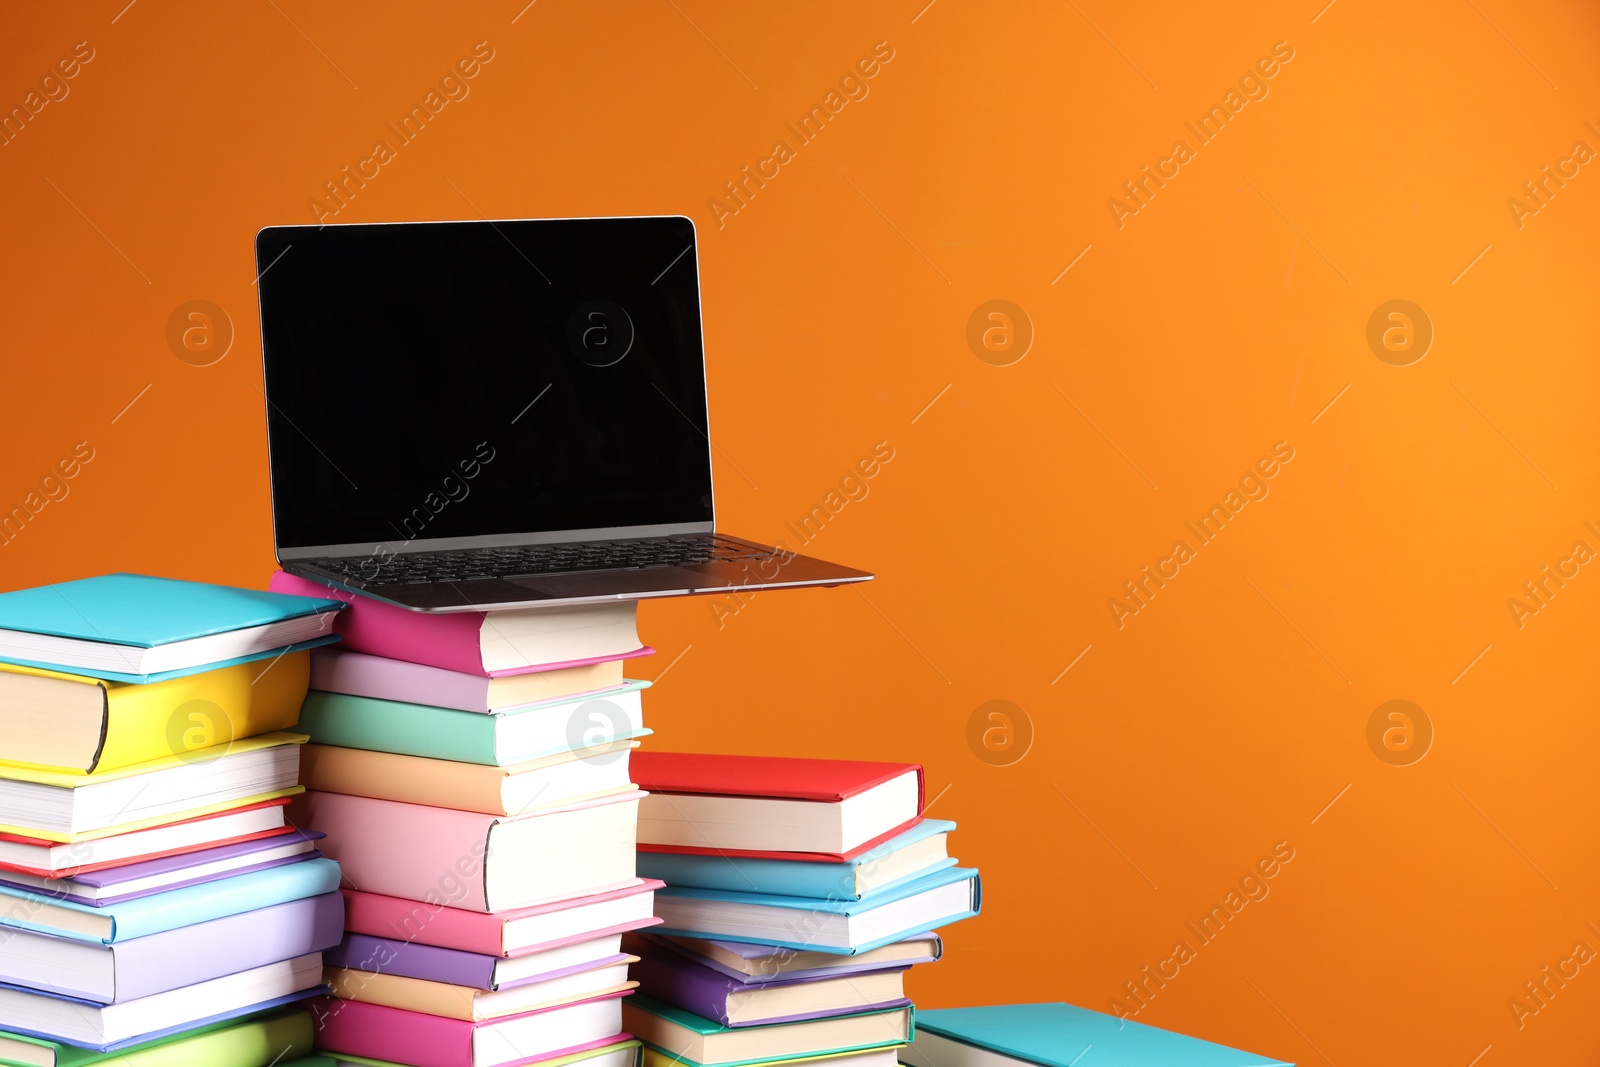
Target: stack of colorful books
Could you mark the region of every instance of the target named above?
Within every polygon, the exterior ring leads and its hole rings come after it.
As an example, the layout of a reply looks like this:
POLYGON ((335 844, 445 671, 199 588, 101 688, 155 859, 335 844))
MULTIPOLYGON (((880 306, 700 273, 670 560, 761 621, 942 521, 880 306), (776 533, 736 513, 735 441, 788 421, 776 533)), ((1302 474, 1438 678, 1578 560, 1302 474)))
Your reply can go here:
MULTIPOLYGON (((491 1067, 532 1064, 633 1067, 639 1048, 622 1026, 621 1001, 634 987, 622 934, 653 925, 653 893, 661 883, 635 876, 635 853, 640 791, 630 779, 630 755, 643 735, 641 683, 623 678, 625 661, 653 651, 640 645, 633 603, 506 612, 429 615, 334 591, 350 605, 336 622, 342 645, 313 653, 311 688, 302 712, 308 792, 293 807, 296 822, 327 834, 322 847, 344 867, 348 934, 327 962, 333 998, 317 1003, 318 1047, 341 1062, 419 1067, 491 1067)), ((329 591, 280 571, 271 588, 296 594, 329 591)))
POLYGON ((292 734, 309 679, 309 647, 327 643, 336 601, 122 574, 0 594, 0 1064, 76 1067, 99 1063, 257 1067, 290 1062, 311 1052, 311 1017, 282 1007, 323 989, 322 951, 337 946, 344 921, 338 867, 316 850, 318 834, 298 832, 285 818, 285 804, 297 792, 301 735, 292 734))
POLYGON ((650 793, 641 807, 639 872, 667 883, 655 901, 663 925, 626 943, 643 960, 635 969, 641 990, 623 1007, 627 1028, 645 1042, 645 1067, 710 1067, 816 1061, 819 1067, 891 1067, 913 1034, 913 1007, 903 988, 907 969, 942 956, 939 927, 977 914, 982 900, 977 871, 958 867, 947 851, 952 822, 925 819, 922 767, 911 764, 640 752, 635 758, 634 779, 650 793))

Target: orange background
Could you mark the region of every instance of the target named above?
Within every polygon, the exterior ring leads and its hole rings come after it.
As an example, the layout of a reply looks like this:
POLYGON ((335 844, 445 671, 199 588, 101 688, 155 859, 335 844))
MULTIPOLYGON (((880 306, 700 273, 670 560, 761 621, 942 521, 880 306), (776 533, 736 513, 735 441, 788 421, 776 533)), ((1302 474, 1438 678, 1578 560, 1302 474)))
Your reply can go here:
POLYGON ((1581 4, 1486 1, 1185 6, 917 1, 800 8, 683 0, 605 6, 549 0, 360 10, 288 0, 230 5, 117 0, 11 14, 0 44, 0 100, 8 110, 83 39, 95 56, 1 153, 5 354, 0 505, 9 510, 80 440, 96 455, 0 554, 5 588, 122 569, 259 586, 272 566, 251 236, 262 225, 313 221, 307 202, 482 40, 495 58, 336 218, 340 221, 686 213, 699 225, 721 524, 730 531, 776 541, 881 440, 895 455, 808 549, 879 574, 867 588, 765 594, 732 616, 705 599, 644 606, 659 747, 921 760, 960 857, 985 872, 986 913, 949 931, 947 960, 913 976, 923 1006, 1060 998, 1103 1010, 1251 868, 1283 840, 1295 856, 1137 1017, 1304 1064, 1591 1062, 1600 1051, 1600 968, 1586 966, 1520 1027, 1506 1002, 1582 941, 1600 950, 1600 804, 1595 775, 1599 580, 1587 566, 1519 629, 1506 602, 1580 540, 1600 549, 1600 380, 1593 326, 1600 177, 1588 165, 1520 229, 1505 202, 1600 126, 1599 15, 1581 4), (1106 604, 1280 440, 1295 450, 1269 487, 1120 630, 1106 604), (1105 203, 1179 137, 1279 40, 1295 51, 1268 87, 1119 230, 1105 203), (869 87, 720 229, 709 202, 881 40, 895 50, 869 87), (1364 340, 1371 311, 1397 297, 1425 308, 1437 338, 1414 366, 1382 363, 1364 340), (225 359, 197 368, 168 348, 167 317, 195 298, 224 307, 237 334, 225 359), (991 298, 1021 305, 1037 335, 1020 363, 990 366, 967 346, 967 318, 991 298), (1367 745, 1368 717, 1393 698, 1421 706, 1436 736, 1422 761, 1394 767, 1367 745), (997 698, 1024 708, 1034 740, 1019 763, 994 767, 967 742, 973 710, 997 698))

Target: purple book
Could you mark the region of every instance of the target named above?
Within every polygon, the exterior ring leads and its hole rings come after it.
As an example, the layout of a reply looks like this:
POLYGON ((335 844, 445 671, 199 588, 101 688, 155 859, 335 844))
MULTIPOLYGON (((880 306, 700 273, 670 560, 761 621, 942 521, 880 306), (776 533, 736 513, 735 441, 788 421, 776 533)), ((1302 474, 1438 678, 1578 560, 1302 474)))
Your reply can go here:
POLYGON ((320 857, 311 843, 326 836, 321 831, 299 830, 293 832, 78 874, 70 878, 47 879, 4 872, 0 885, 93 907, 102 907, 153 894, 320 857))
POLYGON ((416 943, 352 933, 346 935, 342 943, 323 955, 327 965, 375 973, 382 973, 489 991, 510 989, 624 962, 633 957, 626 953, 612 953, 508 980, 503 979, 503 968, 516 965, 519 961, 416 943))
POLYGON ((152 934, 111 945, 98 945, 12 928, 0 944, 0 982, 102 1004, 119 1003, 325 950, 339 944, 344 920, 343 896, 337 891, 152 934))
MULTIPOLYGON (((657 950, 630 968, 630 977, 640 982, 639 992, 731 1028, 781 1023, 909 1006, 912 1001, 902 996, 862 1004, 855 983, 830 976, 808 977, 749 985, 678 953, 657 950), (766 1014, 759 1005, 762 1000, 779 998, 784 990, 832 979, 841 987, 839 1006, 793 1014, 766 1014)), ((880 973, 904 972, 909 965, 879 967, 880 973)))
POLYGON ((937 933, 918 934, 886 947, 926 945, 926 949, 917 954, 890 961, 870 958, 885 951, 881 949, 864 955, 869 958, 834 956, 830 958, 852 962, 809 968, 776 969, 776 962, 796 955, 792 948, 749 943, 709 940, 704 943, 744 961, 753 973, 747 973, 712 957, 703 955, 680 938, 641 932, 630 950, 644 958, 665 949, 681 954, 740 983, 751 986, 809 978, 824 978, 898 969, 939 960, 943 954, 942 940, 937 933))

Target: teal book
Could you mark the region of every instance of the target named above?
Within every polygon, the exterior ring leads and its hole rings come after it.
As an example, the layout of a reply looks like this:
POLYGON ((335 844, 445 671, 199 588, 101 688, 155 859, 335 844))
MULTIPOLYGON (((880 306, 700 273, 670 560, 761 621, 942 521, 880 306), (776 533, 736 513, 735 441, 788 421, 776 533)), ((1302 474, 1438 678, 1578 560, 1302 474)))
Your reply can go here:
POLYGON ((644 1067, 698 1067, 703 1064, 736 1067, 804 1057, 817 1057, 901 1046, 913 1038, 920 1024, 920 1015, 910 1006, 863 1011, 828 1017, 730 1027, 639 993, 623 998, 623 1029, 645 1043, 644 1067), (785 1050, 780 1056, 772 1053, 774 1046, 785 1050))
POLYGON ((331 617, 345 605, 336 599, 299 596, 142 575, 120 573, 0 593, 0 660, 30 666, 71 670, 110 680, 143 682, 273 654, 291 644, 304 647, 333 640, 331 617))
POLYGON ((340 887, 340 866, 330 859, 318 858, 202 883, 96 908, 0 885, 0 927, 9 926, 89 943, 113 944, 216 919, 333 892, 340 887))
POLYGON ((1020 1064, 1044 1067, 1162 1067, 1289 1067, 1293 1064, 1064 1003, 1039 1003, 919 1011, 914 1044, 901 1053, 901 1062, 916 1067, 974 1067, 978 1064, 995 1065, 995 1054, 1020 1064))
POLYGON ((847 956, 858 954, 980 914, 982 893, 978 870, 952 867, 914 879, 859 900, 827 899, 674 887, 669 886, 655 893, 655 913, 664 924, 651 930, 652 934, 759 944, 847 956))
POLYGON ((310 736, 315 743, 493 766, 505 766, 580 748, 646 736, 652 732, 643 726, 641 693, 649 681, 629 681, 615 689, 521 707, 494 715, 314 690, 307 695, 297 730, 310 736))
POLYGON ((638 876, 659 879, 674 887, 836 900, 861 900, 953 866, 958 862, 947 855, 945 836, 956 829, 955 822, 923 818, 917 825, 848 861, 811 861, 758 858, 741 855, 640 852, 637 861, 638 876))

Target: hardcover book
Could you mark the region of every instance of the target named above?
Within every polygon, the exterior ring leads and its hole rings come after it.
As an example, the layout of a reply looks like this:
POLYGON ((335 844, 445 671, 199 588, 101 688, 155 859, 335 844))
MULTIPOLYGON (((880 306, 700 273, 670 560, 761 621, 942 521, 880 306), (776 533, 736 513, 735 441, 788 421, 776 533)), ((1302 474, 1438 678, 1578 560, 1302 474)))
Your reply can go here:
POLYGON ((110 945, 99 945, 22 930, 9 930, 0 943, 0 983, 42 990, 101 1004, 122 1003, 334 947, 341 941, 344 903, 339 893, 331 892, 191 924, 110 945))
POLYGON ((149 684, 134 684, 10 664, 0 664, 0 733, 5 739, 0 767, 22 766, 80 774, 114 770, 170 756, 176 747, 188 752, 295 726, 308 687, 311 653, 300 651, 280 656, 269 663, 251 662, 207 670, 149 684))
POLYGON ((660 920, 653 915, 653 893, 663 887, 659 881, 634 879, 612 890, 488 914, 429 902, 346 889, 346 928, 353 933, 505 958, 518 958, 591 940, 598 937, 659 925, 660 920))
POLYGON ((784 853, 803 853, 806 860, 849 858, 912 827, 920 817, 923 804, 923 774, 920 765, 775 757, 639 752, 633 757, 633 779, 653 795, 641 806, 639 836, 642 850, 777 857, 784 853))
POLYGON ((919 1032, 913 1045, 902 1053, 902 1061, 915 1067, 1004 1067, 1009 1064, 1043 1067, 1070 1067, 1092 1048, 1096 1067, 1293 1067, 1283 1062, 1060 1002, 930 1010, 919 1015, 919 1032))
POLYGON ((669 887, 656 894, 656 914, 664 920, 657 933, 712 940, 743 941, 848 956, 875 949, 977 914, 981 907, 981 885, 976 869, 949 868, 858 901, 815 899, 669 887))
POLYGON ((506 817, 333 793, 307 792, 291 809, 296 822, 327 833, 321 849, 341 864, 349 883, 366 891, 472 911, 497 912, 621 887, 634 881, 635 823, 640 794, 634 791, 551 810, 506 817))
POLYGON ((661 1002, 668 1003, 725 1026, 740 1027, 828 1017, 836 1015, 909 1006, 912 1002, 904 996, 902 978, 907 967, 901 965, 838 976, 800 977, 749 985, 675 952, 654 952, 642 958, 632 969, 642 992, 661 1002))
POLYGON ((508 766, 580 749, 587 751, 646 736, 651 732, 643 726, 641 692, 649 682, 632 681, 605 693, 519 708, 496 714, 483 714, 311 690, 303 706, 299 728, 320 744, 495 766, 508 766))
POLYGON ((141 683, 298 647, 331 641, 332 616, 344 605, 323 595, 298 596, 134 574, 117 573, 0 594, 0 660, 15 664, 84 673, 96 678, 141 683))
POLYGON ((285 1067, 306 1061, 284 1057, 301 1057, 312 1051, 312 1019, 306 1011, 283 1009, 201 1026, 108 1054, 45 1040, 0 1032, 0 1063, 10 1067, 236 1067, 285 1067))
POLYGON ((368 597, 316 583, 279 570, 268 583, 274 591, 312 597, 333 597, 349 606, 333 622, 334 631, 341 636, 343 649, 490 677, 579 666, 609 658, 649 654, 638 639, 634 602, 613 602, 525 610, 431 614, 415 612, 368 597))

